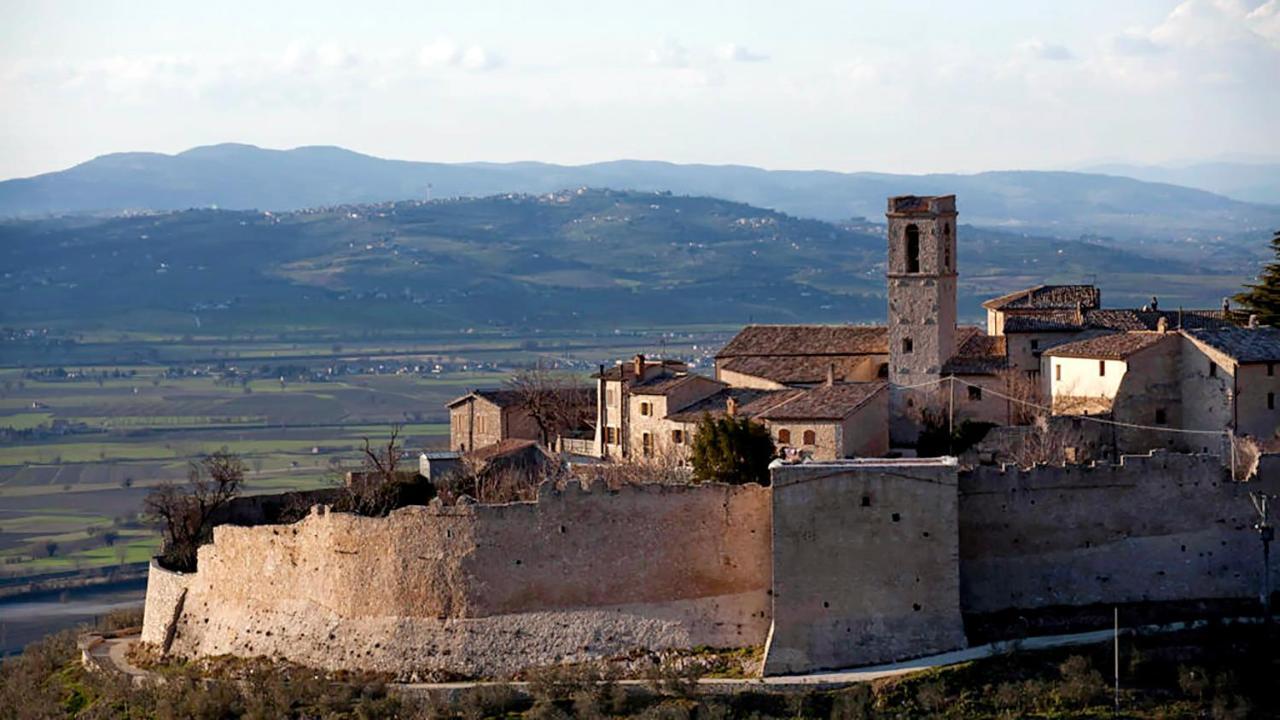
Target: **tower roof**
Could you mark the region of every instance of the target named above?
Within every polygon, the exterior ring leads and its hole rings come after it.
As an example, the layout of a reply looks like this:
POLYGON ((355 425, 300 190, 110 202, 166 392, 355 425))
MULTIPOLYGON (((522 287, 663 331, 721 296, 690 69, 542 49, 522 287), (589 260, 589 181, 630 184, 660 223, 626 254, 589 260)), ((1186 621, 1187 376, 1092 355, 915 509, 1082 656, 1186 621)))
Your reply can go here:
POLYGON ((907 216, 918 215, 922 216, 944 214, 956 214, 955 195, 929 196, 903 195, 888 198, 887 216, 907 216))

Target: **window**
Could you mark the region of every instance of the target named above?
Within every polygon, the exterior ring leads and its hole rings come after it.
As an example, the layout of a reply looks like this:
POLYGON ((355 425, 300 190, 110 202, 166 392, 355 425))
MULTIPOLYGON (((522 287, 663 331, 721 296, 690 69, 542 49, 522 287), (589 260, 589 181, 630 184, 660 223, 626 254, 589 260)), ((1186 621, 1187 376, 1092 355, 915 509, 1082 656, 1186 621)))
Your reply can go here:
POLYGON ((777 438, 779 443, 784 444, 789 444, 791 440, 790 433, 789 429, 780 429, 777 434, 777 438))
POLYGON ((1062 377, 1062 365, 1055 365, 1055 380, 1061 381, 1062 377))
POLYGON ((906 244, 906 273, 920 273, 920 257, 919 228, 914 224, 910 224, 905 228, 906 244))
POLYGON ((1274 371, 1275 367, 1274 363, 1267 363, 1267 376, 1274 376, 1274 371))
POLYGON ((803 445, 816 445, 816 435, 815 431, 811 430, 805 430, 803 433, 803 445))
POLYGON ((616 395, 614 389, 607 389, 605 394, 606 400, 606 405, 616 405, 616 395))
POLYGON ((486 432, 486 419, 483 415, 476 418, 476 432, 481 433, 486 432))
POLYGON ((951 229, 949 223, 944 223, 944 271, 951 271, 953 268, 951 256, 951 249, 952 245, 951 238, 951 229))
POLYGON ((683 430, 679 429, 671 430, 671 440, 673 444, 683 444, 684 440, 684 435, 683 430))
POLYGON ((1034 350, 1039 350, 1040 343, 1039 339, 1032 338, 1030 342, 1030 346, 1031 350, 1036 351, 1034 350))
POLYGON ((1106 360, 1099 360, 1099 376, 1105 376, 1106 372, 1106 360))
POLYGON ((1270 411, 1275 409, 1275 392, 1267 392, 1267 407, 1270 411))
POLYGON ((641 402, 640 405, 640 414, 643 416, 652 416, 652 403, 648 402, 641 402))
POLYGON ((905 354, 909 354, 913 352, 913 342, 911 338, 903 338, 902 343, 902 352, 905 354))
POLYGON ((1160 408, 1155 410, 1155 424, 1159 425, 1163 425, 1167 424, 1167 414, 1166 409, 1160 408))
POLYGON ((980 401, 982 398, 982 388, 974 386, 968 386, 968 399, 971 401, 980 401))
POLYGON ((1209 377, 1217 377, 1217 364, 1210 360, 1209 365, 1209 377))
POLYGON ((643 455, 646 457, 651 457, 653 453, 653 436, 649 433, 642 433, 642 445, 643 455))
POLYGON ((618 429, 614 427, 605 427, 605 442, 608 444, 618 444, 618 429))

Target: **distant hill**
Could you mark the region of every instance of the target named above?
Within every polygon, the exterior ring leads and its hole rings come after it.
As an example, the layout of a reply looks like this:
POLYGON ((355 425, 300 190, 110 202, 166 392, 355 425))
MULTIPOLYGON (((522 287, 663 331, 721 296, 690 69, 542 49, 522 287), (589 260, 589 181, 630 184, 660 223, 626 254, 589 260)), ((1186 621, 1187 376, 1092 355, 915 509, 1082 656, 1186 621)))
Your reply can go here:
MULTIPOLYGON (((863 222, 832 224, 720 199, 634 191, 582 190, 538 195, 509 194, 474 199, 353 205, 298 212, 195 210, 103 218, 85 216, 0 222, 0 327, 109 332, 349 334, 495 327, 534 337, 540 329, 599 330, 756 322, 883 322, 885 241, 882 227, 863 222)), ((1254 253, 1182 243, 1174 253, 1161 242, 1142 252, 1117 248, 1114 243, 1046 238, 960 226, 961 311, 967 321, 982 321, 979 300, 1039 282, 1098 280, 1108 303, 1140 303, 1156 293, 1168 307, 1213 305, 1266 248, 1263 235, 1254 253)))
POLYGON ((35 216, 66 213, 205 208, 288 210, 351 203, 515 193, 541 193, 584 186, 720 197, 804 217, 833 221, 859 216, 881 218, 888 195, 957 193, 964 222, 1068 237, 1095 232, 1122 238, 1213 233, 1225 227, 1248 230, 1280 227, 1280 207, 1245 203, 1199 190, 1096 174, 1061 172, 1001 171, 971 175, 939 174, 923 176, 815 171, 768 171, 753 167, 690 165, 626 160, 578 166, 564 166, 533 162, 449 164, 385 160, 334 147, 306 147, 283 151, 227 144, 197 148, 175 155, 132 153, 106 155, 61 172, 0 182, 0 217, 35 216))
POLYGON ((1087 172, 1129 177, 1145 181, 1173 184, 1202 189, 1248 202, 1280 204, 1280 163, 1207 162, 1174 167, 1121 164, 1106 164, 1090 166, 1082 170, 1087 172))

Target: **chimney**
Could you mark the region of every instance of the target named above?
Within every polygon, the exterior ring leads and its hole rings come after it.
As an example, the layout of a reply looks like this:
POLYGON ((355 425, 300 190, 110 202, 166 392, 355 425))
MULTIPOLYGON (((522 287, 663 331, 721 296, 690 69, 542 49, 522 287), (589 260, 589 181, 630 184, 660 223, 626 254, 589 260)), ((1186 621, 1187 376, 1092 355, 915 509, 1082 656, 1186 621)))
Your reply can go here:
POLYGON ((1084 325, 1084 319, 1083 302, 1077 301, 1075 305, 1075 314, 1076 324, 1080 325, 1084 325))
POLYGON ((1250 314, 1248 320, 1248 327, 1251 329, 1255 329, 1259 327, 1259 322, 1257 314, 1250 314))
POLYGON ((1224 297, 1222 301, 1222 310, 1225 315, 1231 311, 1230 305, 1230 298, 1224 297))
POLYGON ((726 415, 730 417, 736 417, 738 406, 738 402, 736 398, 731 396, 726 399, 726 415))
POLYGON ((835 381, 835 363, 829 363, 828 365, 826 378, 825 385, 829 387, 833 386, 835 381))
POLYGON ((636 354, 633 359, 634 373, 639 380, 643 380, 645 372, 645 356, 642 354, 636 354))
POLYGON ((1168 331, 1168 326, 1167 317, 1162 316, 1157 319, 1156 330, 1157 332, 1164 333, 1168 331))
POLYGON ((1152 311, 1159 311, 1158 301, 1158 297, 1153 295, 1150 304, 1152 311))

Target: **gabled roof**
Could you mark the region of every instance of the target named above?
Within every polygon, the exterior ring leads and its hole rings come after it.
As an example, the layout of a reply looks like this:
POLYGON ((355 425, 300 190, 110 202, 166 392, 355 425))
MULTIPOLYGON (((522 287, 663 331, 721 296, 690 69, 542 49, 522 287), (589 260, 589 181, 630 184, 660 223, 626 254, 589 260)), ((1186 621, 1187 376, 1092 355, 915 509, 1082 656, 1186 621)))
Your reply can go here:
POLYGON ((728 401, 731 397, 738 403, 736 414, 742 417, 754 417, 777 405, 802 395, 805 391, 797 389, 765 390, 728 387, 720 391, 668 415, 666 419, 678 422, 696 422, 704 415, 719 417, 726 415, 728 401))
POLYGON ((834 365, 834 378, 838 381, 855 376, 857 367, 866 363, 874 356, 853 355, 849 356, 794 356, 734 357, 718 361, 717 366, 720 370, 739 373, 761 378, 785 385, 815 384, 825 382, 829 369, 834 365))
POLYGON ((1084 310, 1083 319, 1073 310, 1045 309, 1016 311, 1005 318, 1003 329, 1006 334, 1061 331, 1078 331, 1086 329, 1100 329, 1120 331, 1157 331, 1160 319, 1164 318, 1167 330, 1186 328, 1206 328, 1238 325, 1248 320, 1245 314, 1233 311, 1197 309, 1183 310, 1141 310, 1116 308, 1084 310))
POLYGON ((1002 336, 990 336, 977 330, 959 338, 960 342, 957 353, 944 364, 942 370, 944 374, 970 375, 977 374, 994 374, 1008 367, 1006 347, 1006 339, 1002 336))
POLYGON ((536 441, 525 439, 508 438, 486 446, 481 447, 464 455, 469 459, 484 463, 491 463, 497 460, 512 458, 526 454, 530 457, 546 455, 536 441))
POLYGON ((1188 329, 1184 331, 1189 336, 1227 355, 1240 364, 1280 362, 1280 329, 1269 327, 1245 328, 1224 326, 1215 328, 1188 329))
POLYGON ((1074 309, 1078 306, 1087 309, 1100 307, 1100 290, 1092 285, 1039 285, 994 298, 983 303, 984 308, 996 310, 1039 309, 1074 309))
POLYGON ((724 386, 719 381, 696 374, 683 374, 681 375, 660 377, 630 386, 629 393, 641 395, 655 395, 664 396, 691 382, 702 381, 724 386))
POLYGON ((844 383, 820 386, 806 391, 796 397, 786 400, 759 414, 760 419, 776 421, 793 420, 822 420, 839 421, 843 420, 886 388, 885 382, 867 382, 865 383, 844 383))
POLYGON ((739 332, 715 357, 722 358, 753 356, 823 356, 888 354, 887 328, 883 326, 827 325, 750 325, 739 332))
POLYGON ((482 398, 502 408, 513 407, 519 404, 520 398, 518 391, 504 389, 478 389, 470 392, 449 402, 446 407, 452 408, 474 397, 482 398))
POLYGON ((1137 353, 1179 336, 1175 333, 1143 332, 1126 332, 1107 334, 1060 345, 1046 351, 1044 356, 1100 359, 1123 360, 1137 353))

